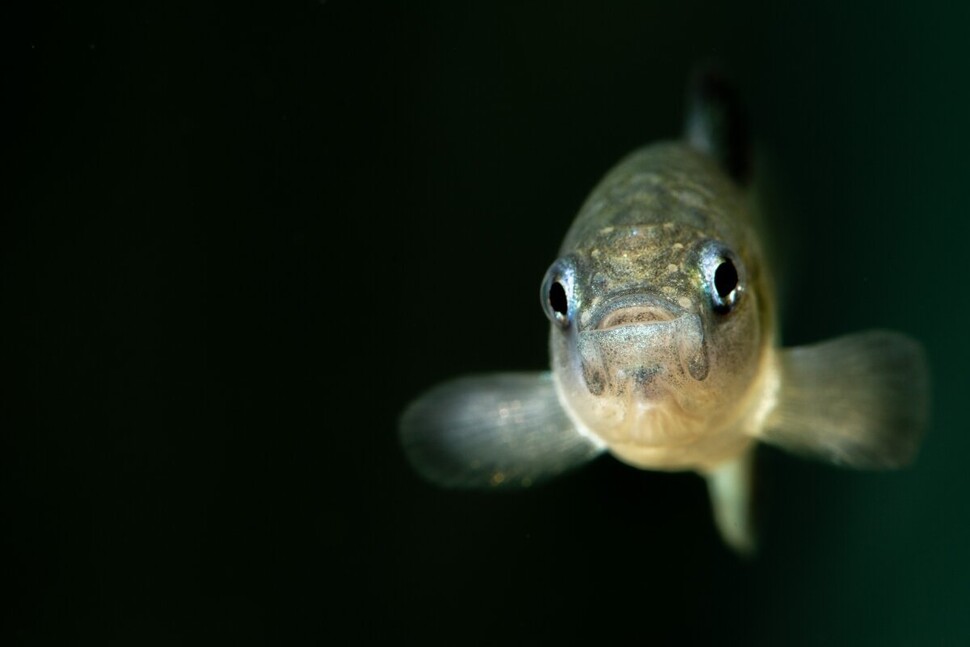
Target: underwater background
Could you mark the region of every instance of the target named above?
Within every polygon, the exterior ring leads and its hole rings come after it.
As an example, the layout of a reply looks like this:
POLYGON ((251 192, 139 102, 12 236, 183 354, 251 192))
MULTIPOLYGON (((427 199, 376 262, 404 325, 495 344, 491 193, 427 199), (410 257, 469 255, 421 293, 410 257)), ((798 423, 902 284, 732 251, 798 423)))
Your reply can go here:
POLYGON ((269 3, 37 3, 4 21, 8 42, 0 309, 3 313, 2 498, 8 603, 3 609, 4 644, 316 644, 332 640, 464 645, 611 642, 901 645, 970 643, 970 436, 967 419, 968 144, 970 140, 970 10, 934 0, 917 3, 638 2, 588 3, 353 2, 327 1, 269 3), (873 327, 898 329, 924 341, 934 379, 932 424, 916 463, 900 473, 851 472, 764 449, 763 547, 755 560, 741 561, 719 542, 703 482, 694 475, 637 471, 607 457, 547 485, 513 494, 438 491, 412 474, 396 442, 396 418, 409 400, 438 381, 469 372, 545 368, 548 325, 539 307, 538 286, 581 202, 606 170, 633 147, 681 133, 686 80, 696 63, 718 60, 736 80, 749 109, 772 211, 785 344, 802 344, 873 327))

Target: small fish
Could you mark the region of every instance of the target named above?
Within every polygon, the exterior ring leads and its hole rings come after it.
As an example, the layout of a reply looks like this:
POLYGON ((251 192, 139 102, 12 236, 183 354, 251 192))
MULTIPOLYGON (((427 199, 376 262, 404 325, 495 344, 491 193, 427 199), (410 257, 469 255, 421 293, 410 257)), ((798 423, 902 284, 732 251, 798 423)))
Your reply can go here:
POLYGON ((540 287, 541 305, 550 322, 551 371, 469 375, 440 384, 417 398, 402 414, 399 431, 403 449, 416 472, 437 485, 460 488, 529 487, 607 453, 638 469, 696 472, 707 480, 716 525, 726 543, 743 555, 755 551, 757 536, 752 514, 753 452, 758 442, 851 468, 888 469, 904 466, 914 458, 926 426, 929 406, 928 368, 922 345, 901 333, 877 330, 855 333, 807 346, 780 348, 771 278, 755 223, 750 156, 736 98, 717 74, 701 73, 694 80, 684 139, 657 143, 633 152, 611 169, 584 203, 540 287))

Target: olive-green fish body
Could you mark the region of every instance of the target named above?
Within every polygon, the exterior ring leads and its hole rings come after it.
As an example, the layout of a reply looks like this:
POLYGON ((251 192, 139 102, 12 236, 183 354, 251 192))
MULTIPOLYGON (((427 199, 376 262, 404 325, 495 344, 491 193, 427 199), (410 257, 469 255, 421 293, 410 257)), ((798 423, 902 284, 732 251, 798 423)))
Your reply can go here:
POLYGON ((756 539, 751 512, 753 451, 759 441, 853 468, 895 468, 910 462, 918 449, 928 412, 928 371, 921 344, 899 333, 867 331, 804 347, 779 348, 771 273, 762 250, 742 155, 726 147, 737 142, 723 94, 701 84, 688 120, 685 140, 657 143, 630 154, 605 176, 580 209, 542 283, 539 297, 550 324, 551 371, 471 375, 440 384, 415 400, 402 415, 400 432, 404 448, 415 470, 431 481, 447 487, 500 488, 529 486, 583 464, 605 452, 640 469, 693 470, 707 479, 717 525, 726 542, 742 553, 753 551, 756 539))
POLYGON ((763 423, 774 337, 774 311, 744 197, 713 160, 684 143, 662 143, 634 152, 613 169, 590 196, 569 232, 544 286, 544 293, 558 283, 565 286, 566 313, 552 312, 551 355, 562 403, 581 429, 602 440, 616 457, 642 468, 707 470, 735 457, 753 442, 752 431, 763 423), (734 305, 718 308, 714 277, 721 262, 732 263, 738 275, 734 305))

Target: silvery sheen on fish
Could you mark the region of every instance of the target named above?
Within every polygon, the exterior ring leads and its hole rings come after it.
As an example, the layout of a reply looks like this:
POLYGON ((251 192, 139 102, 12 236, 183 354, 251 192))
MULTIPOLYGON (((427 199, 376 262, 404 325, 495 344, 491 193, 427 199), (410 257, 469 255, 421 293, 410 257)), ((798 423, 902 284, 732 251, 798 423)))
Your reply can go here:
POLYGON ((699 75, 694 85, 683 140, 656 143, 632 152, 607 173, 582 206, 541 284, 540 300, 550 323, 551 371, 468 375, 437 385, 410 403, 400 419, 400 439, 408 459, 419 474, 442 487, 487 488, 528 487, 608 453, 637 469, 696 472, 706 479, 718 528, 726 543, 741 553, 752 553, 757 539, 751 511, 754 448, 758 442, 856 469, 890 469, 907 465, 916 455, 927 421, 929 405, 928 369, 922 345, 901 333, 877 330, 854 333, 806 346, 784 348, 779 345, 772 279, 756 225, 757 202, 733 96, 716 75, 699 75))

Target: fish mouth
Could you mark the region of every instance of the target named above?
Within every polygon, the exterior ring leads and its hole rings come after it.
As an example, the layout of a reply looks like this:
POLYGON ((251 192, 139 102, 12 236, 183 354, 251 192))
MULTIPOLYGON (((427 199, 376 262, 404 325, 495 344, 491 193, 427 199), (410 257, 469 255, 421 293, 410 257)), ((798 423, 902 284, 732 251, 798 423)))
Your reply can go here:
POLYGON ((668 309, 651 306, 631 306, 613 310, 602 318, 596 328, 598 330, 609 330, 623 326, 639 324, 650 324, 666 322, 674 320, 676 316, 668 309))
POLYGON ((606 300, 596 308, 591 317, 589 330, 606 331, 626 326, 639 325, 659 324, 673 321, 688 313, 685 309, 667 300, 657 296, 641 294, 628 294, 614 297, 606 300))
POLYGON ((623 294, 607 299, 594 310, 587 329, 578 331, 576 348, 588 390, 595 395, 605 393, 637 393, 648 399, 661 398, 664 383, 684 375, 699 381, 706 378, 710 363, 702 319, 698 314, 658 296, 641 293, 623 294))

